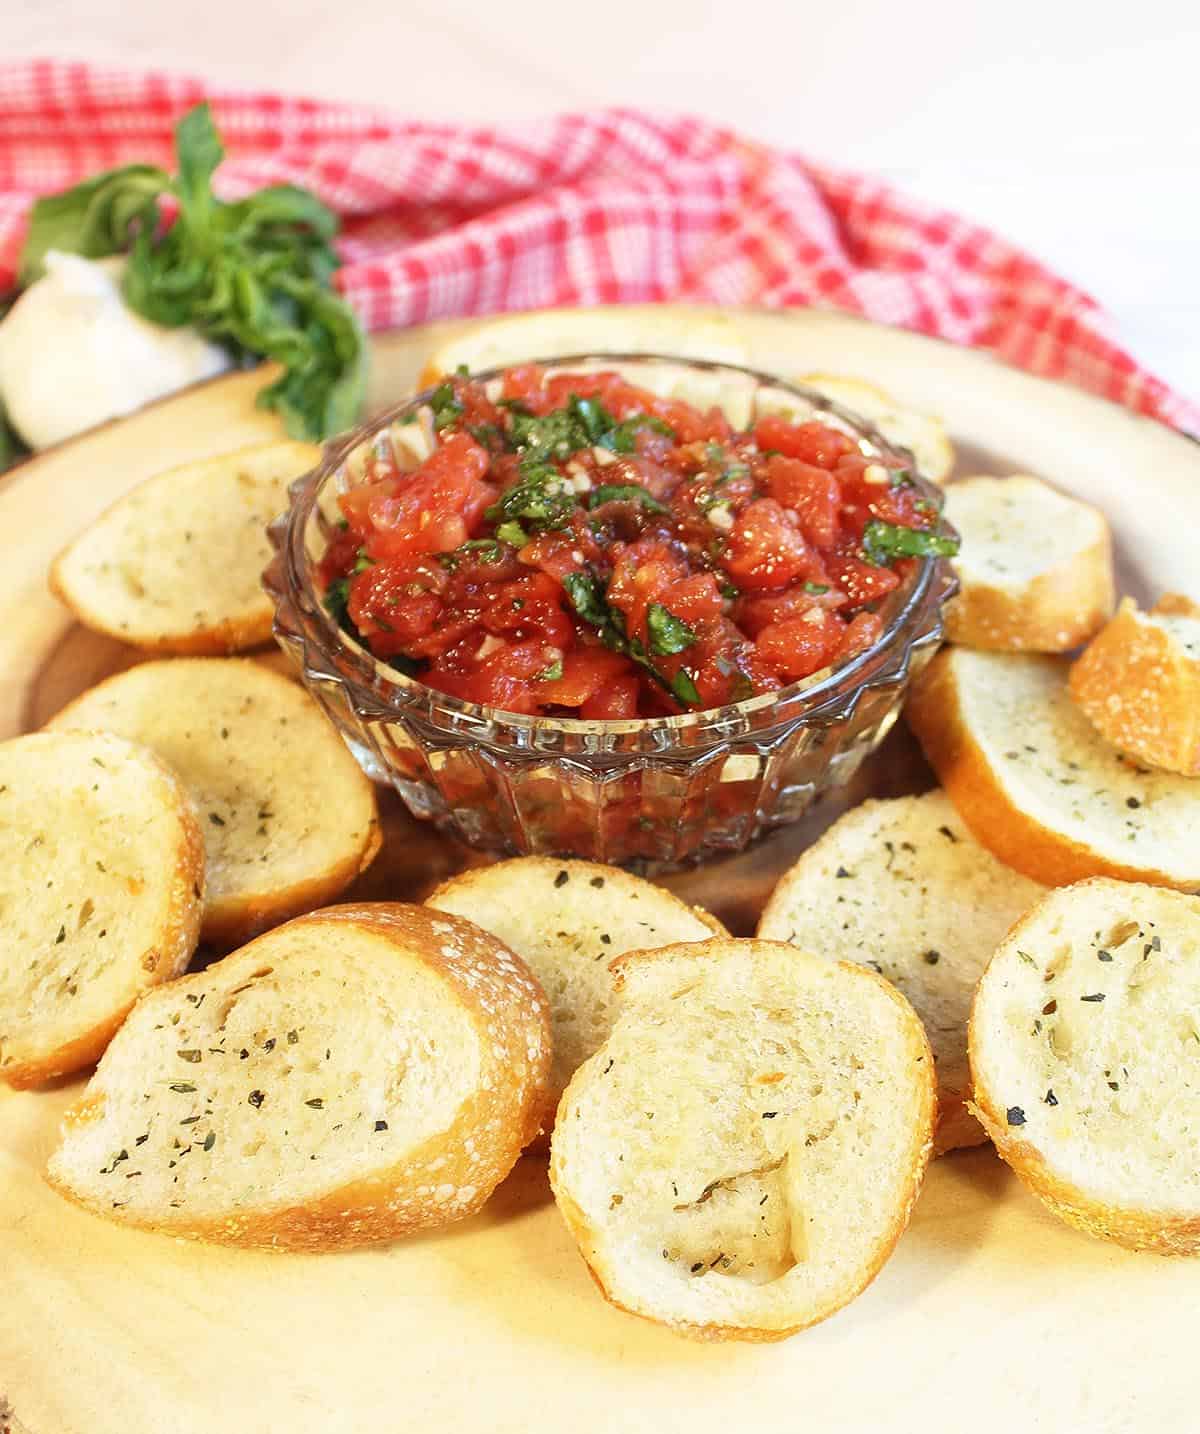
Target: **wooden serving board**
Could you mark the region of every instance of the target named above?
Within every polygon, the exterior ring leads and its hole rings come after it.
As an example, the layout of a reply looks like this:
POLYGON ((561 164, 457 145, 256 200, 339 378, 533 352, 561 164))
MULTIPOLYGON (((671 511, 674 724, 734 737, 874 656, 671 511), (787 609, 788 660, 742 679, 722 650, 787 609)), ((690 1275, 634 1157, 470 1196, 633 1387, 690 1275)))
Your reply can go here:
MULTIPOLYGON (((866 1294, 830 1321, 779 1346, 695 1345, 607 1307, 594 1288, 550 1200, 543 1160, 525 1158, 480 1216, 441 1233, 338 1256, 267 1255, 196 1246, 112 1226, 64 1203, 40 1179, 61 1113, 80 1083, 66 1082, 44 1093, 0 1092, 0 1434, 357 1434, 403 1427, 420 1433, 565 1429, 582 1434, 705 1434, 733 1430, 929 1430, 968 1422, 973 1431, 1060 1430, 1091 1434, 1195 1429, 1197 1398, 1189 1318, 1200 1302, 1200 1263, 1129 1254, 1068 1230, 1027 1195, 989 1149, 955 1153, 936 1162, 898 1251, 866 1294)), ((874 379, 904 402, 945 416, 960 452, 959 472, 1034 472, 1105 508, 1118 534, 1122 586, 1145 599, 1168 587, 1200 598, 1200 447, 1152 422, 967 351, 830 313, 741 314, 754 366, 786 374, 822 369, 874 379)), ((0 478, 0 739, 36 727, 84 687, 137 659, 128 649, 76 627, 46 589, 46 567, 59 548, 123 491, 161 468, 277 435, 277 420, 252 406, 262 373, 217 380, 76 440, 0 478)), ((842 808, 829 807, 745 853, 672 878, 667 883, 746 933, 777 874, 842 808)), ((369 898, 417 899, 438 879, 477 857, 440 838, 387 801, 384 853, 351 893, 369 898)), ((442 325, 377 340, 371 401, 377 407, 408 392, 442 325)), ((851 798, 921 789, 929 777, 908 738, 894 732, 851 798)))

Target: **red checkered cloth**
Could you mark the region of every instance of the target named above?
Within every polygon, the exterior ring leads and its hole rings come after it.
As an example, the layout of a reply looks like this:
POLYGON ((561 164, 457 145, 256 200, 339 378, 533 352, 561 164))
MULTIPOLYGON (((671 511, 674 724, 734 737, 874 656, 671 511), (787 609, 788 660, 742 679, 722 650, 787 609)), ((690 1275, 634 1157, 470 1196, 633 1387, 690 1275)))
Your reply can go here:
POLYGON ((826 306, 990 350, 1031 372, 1063 379, 1186 430, 1200 432, 1200 408, 1141 367, 1109 337, 1105 315, 1091 298, 983 228, 905 197, 876 179, 819 166, 798 155, 765 148, 698 119, 617 109, 485 128, 406 121, 373 109, 210 87, 195 79, 55 62, 0 64, 0 289, 12 283, 31 201, 102 169, 140 160, 172 168, 172 128, 183 110, 208 97, 229 154, 216 186, 229 199, 269 183, 292 182, 313 190, 345 218, 337 284, 372 330, 446 317, 558 305, 679 300, 727 305, 826 306))

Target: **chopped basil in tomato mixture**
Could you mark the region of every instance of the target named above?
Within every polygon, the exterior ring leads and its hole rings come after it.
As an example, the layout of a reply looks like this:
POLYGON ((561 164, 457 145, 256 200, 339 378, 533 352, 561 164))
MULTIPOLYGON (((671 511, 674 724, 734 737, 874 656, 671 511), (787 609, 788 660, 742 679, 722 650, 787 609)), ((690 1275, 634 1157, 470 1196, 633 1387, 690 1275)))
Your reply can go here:
POLYGON ((619 719, 709 708, 771 691, 845 660, 875 642, 883 628, 875 608, 922 555, 952 555, 956 542, 934 532, 938 515, 903 469, 862 454, 855 438, 822 422, 763 417, 749 431, 735 432, 718 409, 706 411, 634 387, 615 373, 558 374, 527 366, 510 369, 491 391, 461 373, 434 392, 430 405, 438 446, 410 472, 376 462, 368 481, 340 498, 345 523, 320 571, 328 608, 375 656, 458 698, 521 713, 619 719))

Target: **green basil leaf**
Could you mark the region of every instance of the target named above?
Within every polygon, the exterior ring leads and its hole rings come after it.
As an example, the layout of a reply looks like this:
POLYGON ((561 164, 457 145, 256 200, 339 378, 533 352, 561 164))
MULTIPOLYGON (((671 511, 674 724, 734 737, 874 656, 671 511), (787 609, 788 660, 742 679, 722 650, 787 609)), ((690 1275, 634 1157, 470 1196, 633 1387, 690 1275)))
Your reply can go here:
POLYGON ((889 566, 896 558, 919 556, 954 556, 959 550, 959 540, 948 535, 891 524, 877 519, 867 523, 862 540, 862 552, 867 562, 875 566, 889 566))
POLYGON ((586 622, 600 628, 611 628, 611 610, 600 591, 596 578, 590 574, 582 572, 573 572, 565 575, 562 580, 562 585, 576 613, 586 622))
POLYGON ((463 404, 457 399, 453 383, 446 380, 432 392, 429 401, 435 429, 439 430, 452 424, 463 412, 463 404))
POLYGON ((323 604, 332 617, 341 625, 346 621, 347 614, 349 591, 349 577, 342 577, 329 583, 323 598, 323 604))
POLYGON ((51 248, 96 259, 123 251, 130 241, 130 231, 136 224, 153 233, 158 218, 157 199, 169 187, 169 177, 163 170, 147 165, 130 165, 97 176, 59 194, 39 198, 33 206, 28 233, 19 259, 18 284, 25 288, 43 274, 45 255, 51 248))
POLYGON ((298 248, 308 248, 304 236, 294 233, 297 228, 303 229, 323 243, 327 243, 338 233, 339 223, 337 215, 312 193, 291 184, 267 187, 225 206, 226 228, 233 231, 240 243, 253 242, 267 233, 277 243, 292 243, 298 248))
POLYGON ((502 452, 504 448, 504 440, 503 435, 498 427, 490 422, 481 424, 468 425, 468 431, 483 448, 493 455, 502 452))
POLYGON ((654 512, 665 513, 669 509, 645 489, 635 484, 623 485, 605 484, 593 489, 588 499, 589 509, 594 509, 606 503, 616 501, 636 501, 654 512))
POLYGON ((692 674, 685 669, 680 669, 671 680, 670 686, 673 693, 679 702, 685 706, 699 706, 701 699, 692 674))
POLYGON ((596 440, 596 445, 614 452, 623 453, 633 453, 636 449, 636 433, 643 428, 647 428, 674 439, 675 435, 674 430, 662 420, 646 414, 636 414, 616 425, 596 440))
POLYGON ((587 445, 581 444, 577 446, 589 446, 599 442, 603 435, 615 428, 615 421, 596 398, 581 398, 573 394, 569 397, 568 410, 579 422, 588 441, 587 445))
POLYGON ((659 603, 651 603, 647 611, 647 627, 650 651, 657 655, 672 655, 684 650, 696 641, 696 633, 690 626, 659 603))
POLYGON ((510 520, 500 523, 496 529, 496 536, 500 541, 518 549, 524 547, 529 540, 524 530, 518 522, 510 520))
POLYGON ((522 463, 522 479, 485 510, 485 516, 492 521, 520 521, 541 530, 548 530, 564 526, 577 505, 574 493, 567 487, 562 477, 552 465, 538 463, 522 463))
POLYGON ((224 149, 213 122, 209 103, 202 102, 184 115, 176 126, 175 139, 179 172, 174 187, 181 204, 180 222, 187 224, 194 240, 208 229, 215 202, 211 187, 211 178, 224 156, 224 149))
POLYGON ((580 448, 590 444, 586 429, 567 407, 542 416, 537 416, 511 411, 509 434, 510 443, 531 462, 545 462, 558 458, 565 458, 580 448))

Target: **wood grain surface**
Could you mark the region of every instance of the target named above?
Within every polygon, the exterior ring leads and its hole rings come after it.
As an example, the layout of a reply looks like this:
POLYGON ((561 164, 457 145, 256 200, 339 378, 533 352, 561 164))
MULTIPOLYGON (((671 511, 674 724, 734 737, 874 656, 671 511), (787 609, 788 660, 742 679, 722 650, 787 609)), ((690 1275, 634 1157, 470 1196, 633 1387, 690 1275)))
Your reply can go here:
MULTIPOLYGON (((337 1434, 403 1426, 420 1431, 648 1431, 922 1429, 969 1420, 973 1431, 1194 1429, 1196 1387, 1186 1314, 1200 1298, 1200 1264, 1128 1254, 1073 1233, 1042 1210, 986 1148, 938 1160, 896 1255, 866 1294, 827 1324, 776 1347, 697 1346, 608 1308, 596 1293, 550 1201, 543 1161, 526 1158, 481 1215, 444 1233, 341 1256, 272 1256, 192 1246, 115 1227, 64 1204, 40 1178, 61 1111, 79 1088, 72 1080, 43 1093, 0 1092, 0 1428, 33 1434, 193 1434, 215 1430, 337 1434)), ((946 419, 960 448, 960 471, 1031 471, 1103 506, 1116 527, 1124 586, 1144 599, 1167 587, 1200 596, 1192 536, 1200 524, 1200 449, 1153 423, 943 344, 830 314, 743 315, 754 364, 786 374, 814 370, 860 374, 946 419)), ((44 585, 49 560, 89 519, 139 480, 169 465, 276 435, 276 420, 252 407, 262 374, 244 374, 203 386, 42 456, 0 480, 0 737, 36 727, 79 691, 136 659, 136 653, 78 628, 44 585)), ((747 932, 778 873, 842 808, 829 806, 745 853, 669 878, 667 884, 747 932)), ((476 856, 451 844, 386 800, 384 853, 351 894, 413 900, 476 856)), ((930 778, 907 733, 897 727, 847 800, 921 789, 930 778)), ((376 341, 371 404, 402 398, 435 335, 413 330, 376 341)))

